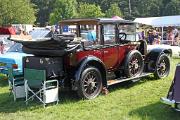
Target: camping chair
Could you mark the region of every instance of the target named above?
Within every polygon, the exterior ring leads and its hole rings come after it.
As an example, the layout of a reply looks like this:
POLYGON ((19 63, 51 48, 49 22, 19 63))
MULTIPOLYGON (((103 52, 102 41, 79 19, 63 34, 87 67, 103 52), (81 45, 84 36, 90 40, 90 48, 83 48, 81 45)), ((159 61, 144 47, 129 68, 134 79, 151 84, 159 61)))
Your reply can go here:
POLYGON ((55 79, 51 80, 47 80, 46 77, 46 71, 44 70, 40 70, 34 69, 24 68, 24 75, 25 83, 26 99, 26 104, 28 104, 28 100, 33 99, 35 96, 42 104, 43 102, 44 108, 47 103, 55 102, 56 100, 57 104, 59 100, 58 95, 58 80, 55 79))
POLYGON ((10 89, 13 94, 14 98, 14 100, 15 102, 17 98, 25 98, 25 92, 24 79, 22 75, 14 76, 13 72, 13 68, 11 67, 9 68, 8 69, 8 81, 10 89))

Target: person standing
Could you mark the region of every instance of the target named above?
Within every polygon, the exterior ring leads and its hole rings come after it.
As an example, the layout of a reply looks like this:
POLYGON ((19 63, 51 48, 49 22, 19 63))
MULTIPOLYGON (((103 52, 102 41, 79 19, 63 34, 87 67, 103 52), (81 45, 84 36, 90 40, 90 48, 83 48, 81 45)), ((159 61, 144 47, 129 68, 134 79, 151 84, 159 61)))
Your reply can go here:
POLYGON ((154 42, 155 41, 158 39, 158 33, 157 35, 156 30, 153 30, 151 34, 149 36, 149 42, 151 46, 154 42))
POLYGON ((173 30, 170 30, 167 36, 167 40, 170 42, 167 42, 171 45, 174 45, 174 39, 175 37, 173 33, 173 30))
POLYGON ((178 29, 174 27, 173 33, 174 35, 174 44, 177 45, 179 44, 179 33, 178 29))
POLYGON ((3 54, 4 54, 4 46, 3 41, 0 41, 0 53, 3 54))

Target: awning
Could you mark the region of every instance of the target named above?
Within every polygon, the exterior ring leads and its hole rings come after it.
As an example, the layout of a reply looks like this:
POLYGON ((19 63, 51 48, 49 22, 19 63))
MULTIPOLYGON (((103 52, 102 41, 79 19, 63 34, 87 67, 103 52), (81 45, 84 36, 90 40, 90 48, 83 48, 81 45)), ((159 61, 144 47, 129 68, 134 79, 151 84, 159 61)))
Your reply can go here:
POLYGON ((135 22, 147 25, 150 25, 154 27, 161 27, 176 26, 180 26, 180 15, 175 15, 177 16, 169 16, 155 17, 140 18, 136 18, 134 21, 135 22))

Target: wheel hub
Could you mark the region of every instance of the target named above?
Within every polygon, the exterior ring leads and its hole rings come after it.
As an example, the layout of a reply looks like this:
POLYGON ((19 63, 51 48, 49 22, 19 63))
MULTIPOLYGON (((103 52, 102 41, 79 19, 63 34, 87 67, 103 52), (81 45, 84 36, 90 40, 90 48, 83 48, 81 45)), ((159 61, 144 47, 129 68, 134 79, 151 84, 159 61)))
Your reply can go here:
POLYGON ((88 78, 87 84, 91 90, 96 86, 95 83, 97 83, 93 81, 96 79, 91 78, 89 80, 88 78))
POLYGON ((138 69, 139 67, 137 58, 136 60, 134 60, 132 64, 134 69, 138 69))
POLYGON ((162 73, 159 73, 163 75, 165 73, 166 69, 166 65, 164 61, 162 61, 159 66, 159 71, 162 73))

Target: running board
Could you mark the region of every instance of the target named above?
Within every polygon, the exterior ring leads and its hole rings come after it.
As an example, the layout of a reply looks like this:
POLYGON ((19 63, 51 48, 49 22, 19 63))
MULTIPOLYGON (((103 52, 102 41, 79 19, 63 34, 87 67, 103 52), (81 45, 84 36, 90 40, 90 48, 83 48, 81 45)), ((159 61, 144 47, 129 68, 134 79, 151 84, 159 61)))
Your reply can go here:
POLYGON ((128 78, 120 78, 112 80, 108 80, 107 84, 108 86, 112 85, 126 81, 133 81, 134 82, 139 80, 140 78, 148 76, 154 74, 152 73, 142 73, 140 76, 128 78))

